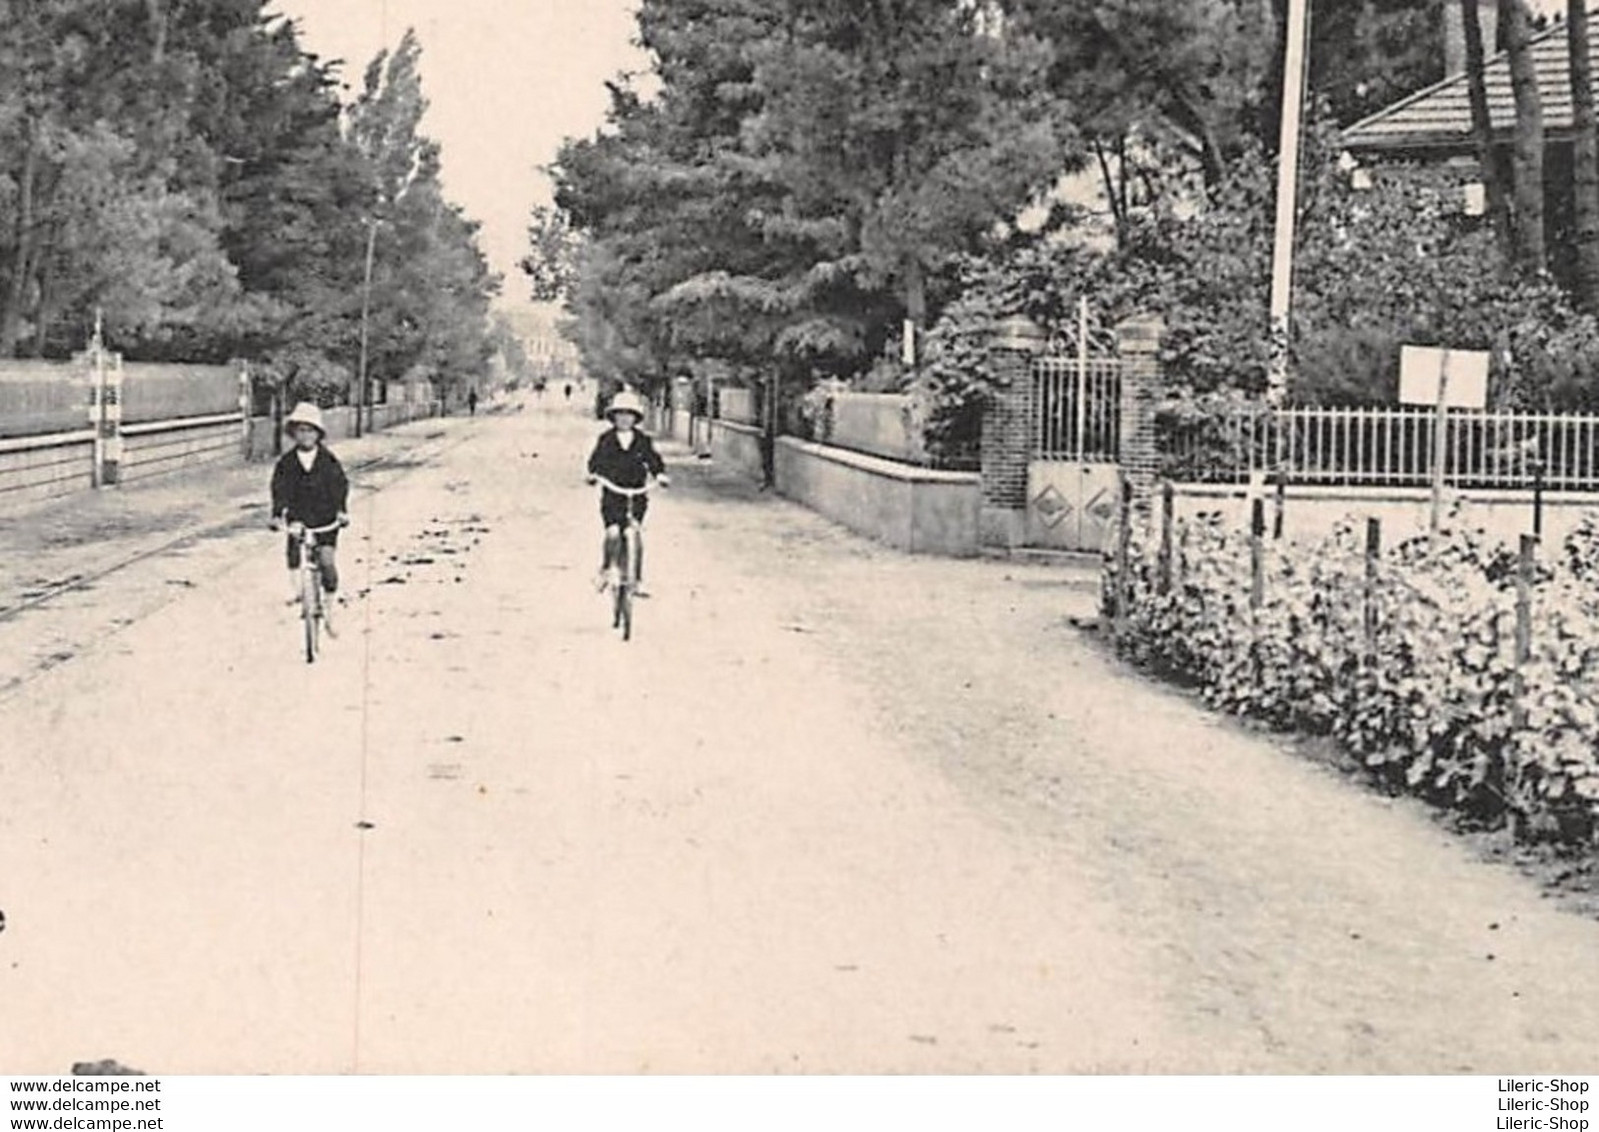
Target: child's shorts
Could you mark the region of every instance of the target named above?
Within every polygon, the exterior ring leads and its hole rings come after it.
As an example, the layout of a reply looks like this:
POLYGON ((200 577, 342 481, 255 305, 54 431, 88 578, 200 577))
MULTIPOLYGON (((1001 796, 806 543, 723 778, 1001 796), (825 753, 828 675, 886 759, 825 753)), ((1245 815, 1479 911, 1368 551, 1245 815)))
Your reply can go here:
MULTIPOLYGON (((288 568, 296 571, 300 566, 300 540, 291 535, 286 539, 286 553, 288 568)), ((326 548, 330 551, 336 548, 340 531, 334 530, 315 535, 315 543, 318 548, 326 548)))
POLYGON ((648 508, 648 497, 644 495, 632 496, 623 496, 607 490, 602 492, 601 503, 601 514, 604 525, 608 528, 621 526, 627 516, 631 505, 631 516, 635 523, 642 524, 648 508))

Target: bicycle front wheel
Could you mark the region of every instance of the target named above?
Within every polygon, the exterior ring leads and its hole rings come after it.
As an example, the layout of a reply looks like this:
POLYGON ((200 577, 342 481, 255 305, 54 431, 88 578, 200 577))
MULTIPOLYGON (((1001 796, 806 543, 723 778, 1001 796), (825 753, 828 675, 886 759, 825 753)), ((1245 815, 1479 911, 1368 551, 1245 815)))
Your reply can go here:
POLYGON ((305 659, 308 664, 315 661, 318 649, 318 632, 320 592, 318 575, 313 569, 302 570, 301 609, 304 634, 305 659))
POLYGON ((627 604, 627 583, 625 579, 619 577, 612 586, 613 609, 612 607, 613 619, 612 625, 613 629, 620 629, 623 622, 625 608, 627 604))

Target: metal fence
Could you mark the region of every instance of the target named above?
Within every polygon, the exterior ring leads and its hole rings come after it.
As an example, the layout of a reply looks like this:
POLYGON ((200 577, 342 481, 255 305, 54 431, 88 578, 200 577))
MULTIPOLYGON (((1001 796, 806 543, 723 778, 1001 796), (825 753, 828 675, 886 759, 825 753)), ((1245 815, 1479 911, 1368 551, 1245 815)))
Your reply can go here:
POLYGON ((1066 356, 1046 356, 1034 364, 1035 432, 1033 451, 1034 459, 1097 462, 1116 462, 1119 453, 1121 366, 1119 359, 1100 357, 1082 359, 1066 356))
POLYGON ((87 401, 89 384, 85 369, 72 363, 28 360, 2 360, 0 364, 0 438, 13 438, 68 431, 86 426, 88 419, 87 401))
POLYGON ((239 412, 240 372, 238 367, 125 362, 123 366, 124 420, 131 423, 157 421, 239 412))
POLYGON ((1247 482, 1253 474, 1282 475, 1290 484, 1359 486, 1428 486, 1432 481, 1439 444, 1443 445, 1445 483, 1460 488, 1518 488, 1528 486, 1541 471, 1545 485, 1556 490, 1599 490, 1599 415, 1454 411, 1440 427, 1435 410, 1423 408, 1367 409, 1296 408, 1273 411, 1251 410, 1202 416, 1164 417, 1159 430, 1165 476, 1179 481, 1224 483, 1247 482))
MULTIPOLYGON (((0 360, 0 439, 53 434, 82 427, 89 421, 90 372, 85 363, 0 360)), ((127 362, 123 366, 123 419, 131 424, 239 412, 239 372, 235 367, 127 362)))

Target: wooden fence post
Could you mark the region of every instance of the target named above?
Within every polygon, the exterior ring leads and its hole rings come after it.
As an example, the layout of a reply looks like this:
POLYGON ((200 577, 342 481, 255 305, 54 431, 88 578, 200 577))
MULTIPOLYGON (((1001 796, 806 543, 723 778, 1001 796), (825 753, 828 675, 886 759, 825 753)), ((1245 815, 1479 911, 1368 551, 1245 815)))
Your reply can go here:
POLYGON ((1171 592, 1173 577, 1174 485, 1169 481, 1165 481, 1162 486, 1161 539, 1159 567, 1159 591, 1163 596, 1171 592))
POLYGON ((272 422, 271 453, 274 458, 283 455, 283 429, 285 412, 286 388, 284 379, 279 378, 274 383, 271 410, 272 422))
POLYGON ((1515 655, 1516 677, 1515 681, 1516 701, 1514 709, 1515 724, 1518 729, 1526 724, 1526 713, 1524 701, 1525 667, 1531 658, 1531 614, 1532 586, 1536 565, 1537 535, 1523 534, 1520 540, 1520 552, 1516 579, 1515 620, 1515 655))
POLYGON ((1381 550, 1381 520, 1376 517, 1369 517, 1367 522, 1363 595, 1364 659, 1367 669, 1375 669, 1377 654, 1377 622, 1376 591, 1381 550))
MULTIPOLYGON (((1526 695, 1526 668, 1531 658, 1532 629, 1531 624, 1532 586, 1536 564, 1538 536, 1523 533, 1520 540, 1520 551, 1516 576, 1513 698, 1512 721, 1513 733, 1518 733, 1527 726, 1526 695)), ((1508 824, 1512 842, 1522 841, 1527 814, 1518 807, 1522 799, 1507 798, 1508 824)))
POLYGON ((1264 500, 1257 497, 1252 502, 1251 532, 1250 537, 1251 563, 1251 579, 1250 608, 1253 615, 1262 607, 1264 595, 1264 543, 1265 523, 1264 500))
POLYGON ((1186 523, 1181 532, 1178 539, 1175 567, 1175 584, 1182 585, 1186 576, 1186 572, 1189 552, 1191 525, 1186 523))

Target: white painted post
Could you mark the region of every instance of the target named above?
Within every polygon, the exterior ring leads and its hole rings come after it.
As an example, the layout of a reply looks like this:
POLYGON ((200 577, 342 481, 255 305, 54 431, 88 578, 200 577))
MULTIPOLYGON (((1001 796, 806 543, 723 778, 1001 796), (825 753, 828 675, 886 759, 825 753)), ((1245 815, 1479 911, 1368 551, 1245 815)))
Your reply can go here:
POLYGON ((1435 549, 1441 524, 1442 502, 1445 488, 1448 411, 1447 396, 1450 352, 1447 348, 1443 351, 1436 406, 1434 437, 1434 456, 1429 534, 1430 543, 1435 549))
POLYGON ((253 406, 251 372, 247 362, 241 362, 239 373, 239 404, 241 416, 241 449, 244 460, 248 461, 251 457, 252 413, 253 406))
POLYGON ((90 425, 94 433, 92 457, 92 486, 97 489, 106 484, 106 468, 108 456, 108 397, 103 339, 103 315, 97 307, 95 314, 94 330, 87 357, 90 368, 90 425))
POLYGON ((88 370, 88 416, 89 426, 93 433, 91 457, 91 486, 96 489, 102 487, 102 474, 104 459, 104 429, 103 394, 104 376, 97 345, 91 342, 90 349, 81 357, 88 370))
MULTIPOLYGON (((101 363, 104 371, 102 390, 103 406, 104 465, 102 476, 104 485, 120 484, 124 450, 122 431, 123 402, 123 360, 121 354, 110 354, 109 364, 101 363)), ((104 358, 104 351, 98 353, 104 358)))

